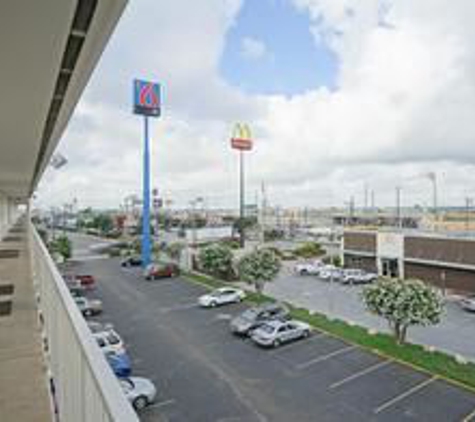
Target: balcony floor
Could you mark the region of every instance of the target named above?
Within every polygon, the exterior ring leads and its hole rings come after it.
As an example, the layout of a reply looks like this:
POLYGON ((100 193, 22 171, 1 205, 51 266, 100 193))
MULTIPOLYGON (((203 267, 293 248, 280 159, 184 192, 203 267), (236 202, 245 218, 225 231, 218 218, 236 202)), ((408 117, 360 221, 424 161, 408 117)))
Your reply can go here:
MULTIPOLYGON (((26 233, 10 233, 11 241, 0 241, 0 257, 2 250, 18 249, 20 253, 18 257, 0 258, 0 285, 10 284, 14 285, 12 312, 8 315, 0 315, 0 418, 5 421, 49 421, 53 420, 46 367, 42 350, 42 343, 30 266, 30 260, 26 240, 26 233)), ((1 295, 0 301, 10 296, 1 295)))

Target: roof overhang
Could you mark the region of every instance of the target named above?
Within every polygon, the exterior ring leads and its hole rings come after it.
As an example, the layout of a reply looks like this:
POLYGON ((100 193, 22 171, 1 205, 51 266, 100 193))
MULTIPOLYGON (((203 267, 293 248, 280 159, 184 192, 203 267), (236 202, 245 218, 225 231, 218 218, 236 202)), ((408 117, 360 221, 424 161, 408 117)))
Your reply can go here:
POLYGON ((0 3, 0 51, 2 55, 0 70, 0 164, 0 193, 15 198, 26 198, 31 195, 50 160, 52 154, 103 50, 128 0, 16 0, 0 3))

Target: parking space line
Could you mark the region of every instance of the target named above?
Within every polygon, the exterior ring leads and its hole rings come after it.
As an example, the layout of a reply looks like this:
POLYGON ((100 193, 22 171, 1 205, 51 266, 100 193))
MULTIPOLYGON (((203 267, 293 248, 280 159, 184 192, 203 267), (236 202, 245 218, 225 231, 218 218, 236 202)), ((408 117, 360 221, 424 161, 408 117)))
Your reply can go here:
POLYGON ((315 358, 303 363, 296 365, 297 370, 298 369, 304 369, 310 366, 315 364, 329 359, 334 357, 351 351, 357 348, 357 346, 351 345, 353 346, 348 346, 322 356, 315 358))
POLYGON ((461 421, 462 422, 468 422, 472 421, 475 417, 475 409, 472 411, 464 417, 463 418, 461 421))
POLYGON ((188 303, 174 306, 165 308, 161 308, 160 311, 162 313, 166 313, 174 311, 186 310, 199 307, 198 306, 195 302, 193 303, 188 303))
POLYGON ((359 378, 383 367, 393 362, 390 360, 385 360, 387 361, 380 362, 376 364, 357 372, 334 383, 328 388, 333 389, 334 389, 339 387, 349 382, 359 378))
POLYGON ((415 393, 438 379, 437 375, 429 378, 413 387, 406 391, 387 401, 378 407, 374 409, 373 413, 377 414, 415 393))
POLYGON ((147 409, 150 409, 163 407, 169 405, 175 404, 176 401, 174 399, 171 399, 167 400, 163 400, 165 401, 155 403, 148 406, 147 409))
MULTIPOLYGON (((290 343, 286 344, 285 344, 278 348, 268 352, 268 354, 275 355, 275 354, 279 354, 279 352, 284 352, 296 346, 301 346, 301 343, 298 341, 290 343)), ((312 343, 313 339, 317 339, 321 337, 328 336, 328 334, 323 332, 319 332, 315 334, 312 334, 307 340, 306 344, 312 343)))

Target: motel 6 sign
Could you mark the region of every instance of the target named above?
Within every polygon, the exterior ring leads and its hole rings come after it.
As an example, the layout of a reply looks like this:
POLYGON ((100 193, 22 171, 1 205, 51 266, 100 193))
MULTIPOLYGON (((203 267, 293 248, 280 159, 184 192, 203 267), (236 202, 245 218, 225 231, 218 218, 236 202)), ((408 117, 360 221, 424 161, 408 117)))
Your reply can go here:
POLYGON ((231 145, 233 149, 244 151, 248 151, 252 149, 253 144, 251 134, 250 127, 246 124, 237 123, 234 128, 231 140, 231 145))
POLYGON ((134 80, 133 86, 134 90, 134 113, 143 115, 156 117, 160 116, 161 108, 161 101, 160 84, 141 80, 134 80))

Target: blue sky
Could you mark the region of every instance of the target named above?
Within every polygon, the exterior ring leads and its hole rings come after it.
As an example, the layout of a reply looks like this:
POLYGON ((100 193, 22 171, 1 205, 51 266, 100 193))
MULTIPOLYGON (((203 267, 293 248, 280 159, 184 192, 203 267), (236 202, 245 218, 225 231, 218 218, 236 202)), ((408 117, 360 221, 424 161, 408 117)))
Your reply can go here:
POLYGON ((323 43, 317 44, 310 30, 310 23, 308 14, 295 8, 289 0, 267 0, 251 1, 247 0, 244 4, 237 18, 236 23, 228 32, 220 68, 223 77, 231 84, 239 87, 248 93, 296 95, 323 86, 334 89, 338 68, 337 57, 323 43), (242 51, 243 40, 248 38, 265 44, 265 51, 262 56, 252 58, 244 57, 242 51))

